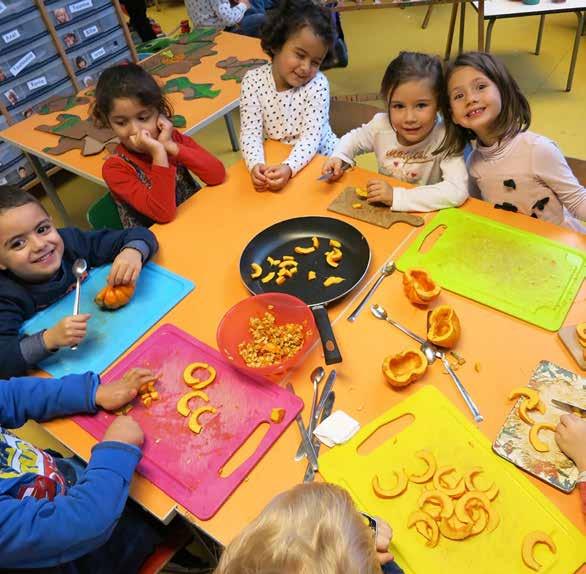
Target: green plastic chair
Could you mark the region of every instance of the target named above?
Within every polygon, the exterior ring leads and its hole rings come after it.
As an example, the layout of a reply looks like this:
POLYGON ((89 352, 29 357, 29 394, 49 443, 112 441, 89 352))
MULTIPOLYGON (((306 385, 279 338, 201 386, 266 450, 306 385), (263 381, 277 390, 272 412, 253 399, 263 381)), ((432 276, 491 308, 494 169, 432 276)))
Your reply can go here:
POLYGON ((91 227, 96 230, 103 229, 112 229, 121 230, 123 227, 116 205, 110 193, 107 193, 91 205, 87 213, 87 220, 91 227))

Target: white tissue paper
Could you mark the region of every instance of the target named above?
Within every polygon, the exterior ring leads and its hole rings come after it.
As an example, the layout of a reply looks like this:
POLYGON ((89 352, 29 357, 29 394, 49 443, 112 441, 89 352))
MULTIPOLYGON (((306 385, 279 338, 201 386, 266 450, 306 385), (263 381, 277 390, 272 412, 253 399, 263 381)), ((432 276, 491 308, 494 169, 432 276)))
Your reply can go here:
POLYGON ((324 444, 329 447, 347 442, 360 428, 360 423, 341 410, 338 410, 319 424, 314 431, 314 435, 324 444))

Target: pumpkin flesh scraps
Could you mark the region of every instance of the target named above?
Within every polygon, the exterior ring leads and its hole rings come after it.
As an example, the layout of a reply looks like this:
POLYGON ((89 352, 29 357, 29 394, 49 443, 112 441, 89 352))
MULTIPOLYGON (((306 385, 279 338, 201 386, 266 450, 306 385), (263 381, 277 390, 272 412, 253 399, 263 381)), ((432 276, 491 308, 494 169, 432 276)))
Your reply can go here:
POLYGON ((384 376, 391 386, 398 387, 404 387, 421 378, 425 373, 428 366, 428 362, 424 354, 418 349, 411 349, 386 357, 383 363, 382 370, 384 376))
POLYGON ((416 305, 425 306, 439 295, 441 288, 433 280, 427 271, 423 269, 413 269, 405 271, 403 278, 403 286, 405 294, 410 301, 416 305))
POLYGON ((450 307, 446 305, 440 305, 428 314, 428 329, 427 336, 428 340, 438 346, 450 349, 454 347, 460 338, 461 332, 460 322, 454 310, 450 307))

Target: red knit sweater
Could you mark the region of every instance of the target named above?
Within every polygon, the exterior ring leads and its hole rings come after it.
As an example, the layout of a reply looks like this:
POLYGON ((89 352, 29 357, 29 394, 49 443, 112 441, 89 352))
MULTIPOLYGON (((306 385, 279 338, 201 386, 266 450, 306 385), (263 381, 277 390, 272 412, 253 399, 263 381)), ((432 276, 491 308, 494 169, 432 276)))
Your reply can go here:
POLYGON ((179 152, 175 158, 169 156, 169 167, 153 166, 151 157, 146 154, 137 154, 120 145, 117 149, 140 167, 150 179, 152 184, 150 190, 138 179, 135 169, 121 157, 114 155, 110 156, 103 165, 102 174, 111 192, 121 201, 126 203, 158 223, 166 223, 172 221, 176 214, 175 186, 176 178, 176 165, 180 162, 207 185, 218 185, 225 180, 225 169, 222 162, 188 137, 174 129, 172 137, 179 147, 179 152))

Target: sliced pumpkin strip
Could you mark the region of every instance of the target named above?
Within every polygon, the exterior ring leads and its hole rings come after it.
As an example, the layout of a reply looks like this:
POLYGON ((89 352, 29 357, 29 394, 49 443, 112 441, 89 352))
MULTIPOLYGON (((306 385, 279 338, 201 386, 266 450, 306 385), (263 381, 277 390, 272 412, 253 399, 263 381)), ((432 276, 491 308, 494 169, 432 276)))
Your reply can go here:
POLYGON ((203 428, 203 425, 199 421, 199 417, 204 413, 208 412, 212 414, 216 414, 216 409, 212 406, 204 406, 199 408, 191 414, 189 421, 189 427, 192 432, 199 434, 203 428))
POLYGON ((550 450, 548 445, 539 438, 539 432, 542 430, 549 430, 555 432, 557 426, 550 423, 537 423, 532 426, 530 430, 529 436, 529 440, 535 450, 539 452, 547 452, 550 450))
POLYGON ((375 493, 378 497, 387 499, 388 498, 393 498, 401 494, 406 490, 408 481, 406 473, 404 469, 400 471, 392 471, 391 473, 395 478, 394 486, 388 489, 381 487, 379 480, 378 475, 375 475, 372 480, 372 486, 375 493))
POLYGON ((200 398, 206 402, 210 402, 208 396, 204 391, 195 391, 191 391, 187 393, 180 398, 177 403, 177 411, 180 415, 184 416, 188 416, 191 410, 189 407, 189 401, 194 398, 200 398))
POLYGON ((524 396, 528 404, 527 403, 527 408, 531 410, 537 407, 540 399, 539 392, 535 389, 527 387, 519 387, 512 390, 508 397, 508 400, 514 400, 524 396))
POLYGON ((436 471, 437 465, 435 458, 431 452, 424 450, 422 450, 415 453, 415 456, 423 460, 427 464, 427 468, 424 472, 420 474, 416 474, 412 473, 409 476, 409 481, 420 484, 426 483, 432 479, 436 471))
POLYGON ((437 470, 433 478, 433 482, 435 489, 441 491, 449 496, 456 498, 463 495, 466 490, 466 488, 463 477, 456 478, 453 486, 447 486, 447 482, 445 479, 446 475, 455 473, 455 467, 442 467, 437 470))
POLYGON ((425 534, 422 535, 427 539, 426 546, 431 547, 435 547, 439 540, 439 529, 437 524, 433 517, 420 510, 412 513, 409 517, 407 524, 408 529, 414 527, 415 525, 418 532, 423 533, 420 529, 421 524, 425 525, 429 537, 425 534))
POLYGON ((421 509, 428 502, 439 504, 441 507, 440 517, 444 518, 448 518, 452 516, 454 512, 454 504, 451 498, 444 492, 436 490, 432 490, 428 491, 424 491, 420 496, 418 500, 418 505, 421 509))
POLYGON ((522 546, 522 559, 527 567, 535 571, 539 571, 542 565, 538 563, 534 556, 534 549, 537 544, 545 544, 553 554, 556 554, 557 550, 556 544, 548 534, 542 531, 533 531, 525 536, 522 546))
POLYGON ((195 362, 188 365, 184 370, 183 377, 186 384, 196 390, 200 390, 206 387, 214 381, 216 377, 216 371, 214 367, 202 362, 195 362), (204 380, 193 376, 193 374, 197 369, 208 370, 209 376, 204 380))

